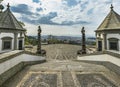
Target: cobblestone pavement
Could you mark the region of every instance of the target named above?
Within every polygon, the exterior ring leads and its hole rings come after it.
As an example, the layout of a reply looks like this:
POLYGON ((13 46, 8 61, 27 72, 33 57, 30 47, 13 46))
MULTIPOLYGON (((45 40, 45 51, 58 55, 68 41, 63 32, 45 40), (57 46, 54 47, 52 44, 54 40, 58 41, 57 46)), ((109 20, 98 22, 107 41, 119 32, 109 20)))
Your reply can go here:
POLYGON ((113 72, 109 70, 103 66, 94 64, 81 62, 73 61, 51 61, 41 64, 34 65, 26 67, 26 68, 11 78, 10 80, 6 81, 6 83, 1 87, 120 87, 120 79, 118 75, 117 75, 113 72))
POLYGON ((77 58, 77 51, 80 50, 80 46, 76 45, 60 44, 55 44, 57 45, 51 45, 47 47, 43 47, 43 50, 44 48, 47 52, 47 58, 50 59, 52 58, 56 60, 72 60, 77 58))
POLYGON ((77 61, 73 61, 74 58, 76 58, 76 52, 79 48, 79 46, 69 45, 47 45, 43 48, 46 49, 50 49, 48 50, 47 51, 47 57, 48 61, 46 63, 29 66, 24 69, 14 76, 3 85, 2 87, 120 87, 120 77, 116 74, 105 67, 104 66, 90 63, 81 62, 77 61))
MULTIPOLYGON (((47 53, 46 56, 47 60, 54 60, 52 59, 59 60, 72 60, 77 58, 77 51, 80 50, 81 47, 79 45, 75 45, 63 44, 52 44, 50 45, 44 45, 43 44, 42 49, 45 49, 47 53)), ((32 52, 36 52, 37 47, 35 46, 34 45, 33 49, 25 49, 31 51, 32 52)))

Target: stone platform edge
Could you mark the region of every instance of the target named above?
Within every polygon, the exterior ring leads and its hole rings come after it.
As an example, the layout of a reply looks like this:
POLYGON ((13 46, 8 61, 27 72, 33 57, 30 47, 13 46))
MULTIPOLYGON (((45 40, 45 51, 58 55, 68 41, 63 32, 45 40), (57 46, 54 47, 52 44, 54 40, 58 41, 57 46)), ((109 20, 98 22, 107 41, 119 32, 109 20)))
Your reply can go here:
MULTIPOLYGON (((94 60, 90 59, 92 60, 88 59, 88 61, 86 58, 84 59, 82 58, 82 60, 73 60, 76 61, 84 62, 97 64, 105 66, 105 67, 119 75, 120 75, 120 66, 117 62, 116 64, 115 61, 110 61, 108 57, 108 61, 106 61, 106 59, 102 61, 100 61, 96 59, 97 60, 94 60)), ((88 57, 86 56, 90 57, 88 56, 96 56, 99 55, 97 56, 102 55, 106 55, 106 54, 116 58, 117 59, 116 62, 117 60, 120 61, 120 53, 112 51, 106 50, 108 51, 99 52, 90 54, 82 55, 78 55, 78 57, 88 57)))
POLYGON ((120 50, 118 54, 118 52, 111 51, 107 50, 109 51, 104 51, 105 54, 108 54, 112 56, 116 57, 120 59, 120 50))
POLYGON ((0 87, 1 87, 3 83, 9 79, 16 74, 27 66, 31 65, 38 64, 46 62, 46 60, 41 60, 39 61, 31 61, 21 62, 8 70, 0 75, 0 87))
MULTIPOLYGON (((4 62, 13 58, 22 54, 25 54, 37 56, 41 56, 45 57, 47 55, 43 55, 34 53, 28 51, 22 50, 21 51, 17 50, 17 52, 13 53, 8 55, 9 51, 6 55, 6 53, 4 54, 5 53, 1 54, 0 55, 0 63, 4 62), (6 56, 1 56, 1 55, 5 55, 6 56)), ((12 52, 14 52, 13 50, 12 52)), ((11 52, 10 51, 10 53, 11 53, 11 52)))
POLYGON ((38 64, 46 62, 46 61, 45 57, 42 57, 41 55, 37 55, 24 52, 26 51, 21 51, 15 50, 17 51, 14 51, 6 53, 0 54, 0 87, 1 87, 2 84, 13 76, 17 73, 23 69, 25 69, 23 68, 29 65, 38 64), (27 58, 23 55, 27 55, 28 58, 27 58))
MULTIPOLYGON (((1 54, 0 55, 0 63, 4 62, 13 58, 26 52, 23 51, 20 51, 7 55, 5 53, 1 54), (5 55, 6 56, 1 56, 1 55, 5 55)), ((10 52, 7 53, 8 54, 10 52)))
POLYGON ((90 60, 92 61, 80 60, 73 60, 75 61, 87 63, 93 64, 102 65, 107 68, 111 71, 117 73, 115 74, 120 75, 120 67, 110 62, 106 61, 94 61, 90 60))

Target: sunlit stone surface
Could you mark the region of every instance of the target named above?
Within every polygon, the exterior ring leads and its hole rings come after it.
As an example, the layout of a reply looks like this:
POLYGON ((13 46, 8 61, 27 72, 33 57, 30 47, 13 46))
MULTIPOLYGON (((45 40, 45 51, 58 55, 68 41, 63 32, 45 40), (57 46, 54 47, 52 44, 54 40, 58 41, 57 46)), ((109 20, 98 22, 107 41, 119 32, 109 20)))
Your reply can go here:
POLYGON ((65 71, 61 72, 31 72, 26 75, 23 79, 17 86, 18 87, 77 87, 77 85, 81 87, 118 87, 111 82, 111 81, 101 74, 96 74, 92 73, 86 74, 88 73, 84 74, 86 73, 82 74, 81 72, 74 72, 65 71), (75 83, 79 82, 78 83, 78 84, 75 83))
POLYGON ((77 77, 79 82, 81 86, 82 87, 118 87, 116 86, 106 78, 102 75, 100 74, 77 74, 77 77))
POLYGON ((72 45, 60 45, 54 44, 56 45, 48 45, 44 46, 47 52, 47 59, 48 59, 46 63, 38 64, 30 66, 28 66, 14 76, 5 83, 2 87, 120 87, 120 79, 119 75, 118 75, 107 68, 101 65, 97 64, 81 62, 74 59, 78 59, 76 57, 76 53, 79 48, 78 47, 80 46, 72 45))

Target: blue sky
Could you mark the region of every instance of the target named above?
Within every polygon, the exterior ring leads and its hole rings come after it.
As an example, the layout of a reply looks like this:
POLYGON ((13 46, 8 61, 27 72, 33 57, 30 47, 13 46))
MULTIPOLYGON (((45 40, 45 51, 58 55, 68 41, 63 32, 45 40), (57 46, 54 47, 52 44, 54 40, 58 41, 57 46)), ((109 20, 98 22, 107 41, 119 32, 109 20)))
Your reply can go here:
POLYGON ((26 26, 25 27, 27 30, 27 34, 30 35, 37 35, 37 30, 38 25, 40 25, 42 29, 42 34, 45 35, 50 35, 48 34, 57 35, 68 35, 77 36, 81 36, 81 27, 84 26, 86 30, 86 34, 90 36, 95 36, 95 34, 94 32, 103 20, 110 10, 110 4, 113 4, 114 8, 115 11, 120 14, 120 9, 119 11, 120 5, 120 0, 3 0, 2 3, 6 8, 7 3, 10 3, 11 7, 11 10, 17 19, 25 23, 26 26))

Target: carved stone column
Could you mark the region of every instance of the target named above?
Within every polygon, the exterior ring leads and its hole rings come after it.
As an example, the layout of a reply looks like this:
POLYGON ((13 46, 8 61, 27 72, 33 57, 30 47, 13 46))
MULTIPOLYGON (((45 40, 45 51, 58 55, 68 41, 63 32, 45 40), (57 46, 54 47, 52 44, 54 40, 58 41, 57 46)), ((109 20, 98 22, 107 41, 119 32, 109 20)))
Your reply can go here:
POLYGON ((41 28, 42 27, 38 26, 38 39, 37 52, 39 54, 41 54, 41 28))
POLYGON ((85 35, 85 30, 83 26, 81 31, 82 35, 82 54, 86 54, 86 48, 85 35))
POLYGON ((104 32, 103 37, 103 51, 107 50, 107 45, 106 34, 104 32))
POLYGON ((120 38, 118 41, 118 49, 120 52, 120 38))
POLYGON ((14 33, 14 50, 17 50, 17 45, 18 47, 17 41, 18 37, 18 33, 14 33))

